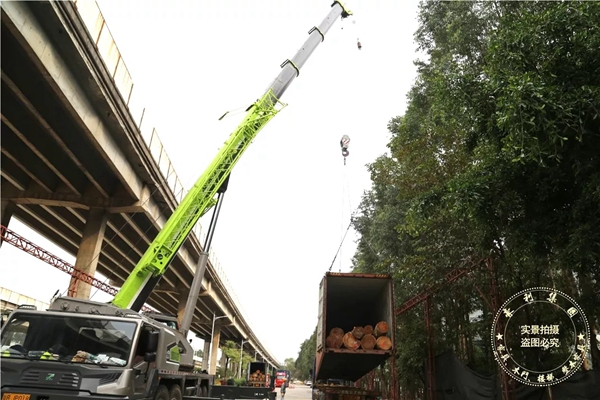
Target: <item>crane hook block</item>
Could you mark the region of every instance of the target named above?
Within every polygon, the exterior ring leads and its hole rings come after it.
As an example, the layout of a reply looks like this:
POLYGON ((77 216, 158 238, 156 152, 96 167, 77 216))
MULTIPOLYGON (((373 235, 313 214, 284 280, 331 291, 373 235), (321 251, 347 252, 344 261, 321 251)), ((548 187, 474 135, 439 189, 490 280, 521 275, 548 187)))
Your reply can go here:
POLYGON ((342 150, 342 154, 345 158, 346 157, 349 155, 348 147, 350 142, 350 139, 348 135, 343 135, 340 141, 340 145, 342 150))

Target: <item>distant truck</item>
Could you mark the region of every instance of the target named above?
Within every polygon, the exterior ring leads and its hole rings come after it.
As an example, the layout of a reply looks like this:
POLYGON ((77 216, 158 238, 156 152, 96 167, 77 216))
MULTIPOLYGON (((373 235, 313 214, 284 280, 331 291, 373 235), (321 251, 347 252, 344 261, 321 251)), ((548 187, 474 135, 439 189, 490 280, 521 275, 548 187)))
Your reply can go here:
POLYGON ((286 381, 288 386, 289 385, 291 374, 289 370, 278 370, 276 371, 275 382, 275 387, 279 388, 280 387, 281 387, 284 381, 286 381))
POLYGON ((381 274, 369 274, 337 273, 327 272, 321 282, 319 292, 319 310, 316 343, 316 356, 312 373, 314 400, 376 400, 380 395, 379 391, 367 390, 354 386, 357 381, 395 355, 395 331, 393 281, 391 275, 381 274))

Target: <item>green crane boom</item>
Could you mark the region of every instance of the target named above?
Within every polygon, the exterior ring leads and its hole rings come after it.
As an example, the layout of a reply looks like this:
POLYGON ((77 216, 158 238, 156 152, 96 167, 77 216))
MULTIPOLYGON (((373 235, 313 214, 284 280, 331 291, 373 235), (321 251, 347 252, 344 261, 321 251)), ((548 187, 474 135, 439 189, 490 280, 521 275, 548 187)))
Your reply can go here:
POLYGON ((335 0, 328 15, 318 27, 313 27, 309 32, 309 37, 291 61, 287 60, 281 65, 282 70, 261 98, 249 108, 246 116, 242 122, 230 136, 211 163, 179 205, 149 247, 112 301, 113 305, 122 308, 128 308, 139 311, 164 273, 197 222, 216 202, 215 196, 237 162, 261 129, 286 105, 278 101, 288 87, 299 74, 301 68, 316 48, 324 39, 325 35, 338 17, 345 18, 352 14, 341 2, 335 0))

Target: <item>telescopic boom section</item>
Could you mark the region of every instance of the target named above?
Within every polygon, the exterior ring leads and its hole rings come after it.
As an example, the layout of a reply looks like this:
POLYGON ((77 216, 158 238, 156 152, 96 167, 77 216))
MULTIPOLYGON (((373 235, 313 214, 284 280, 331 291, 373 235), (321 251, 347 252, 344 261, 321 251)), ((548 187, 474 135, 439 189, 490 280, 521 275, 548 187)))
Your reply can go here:
POLYGON ((291 83, 299 74, 300 70, 313 52, 324 39, 326 34, 338 17, 345 18, 352 14, 341 2, 337 1, 332 4, 332 8, 327 16, 318 27, 313 27, 309 32, 309 37, 301 48, 291 60, 287 60, 281 65, 282 69, 280 73, 260 99, 250 107, 246 116, 242 122, 230 136, 211 163, 179 205, 149 247, 112 301, 113 306, 139 311, 197 222, 216 202, 215 196, 220 187, 229 175, 237 162, 261 129, 286 105, 278 101, 291 83))

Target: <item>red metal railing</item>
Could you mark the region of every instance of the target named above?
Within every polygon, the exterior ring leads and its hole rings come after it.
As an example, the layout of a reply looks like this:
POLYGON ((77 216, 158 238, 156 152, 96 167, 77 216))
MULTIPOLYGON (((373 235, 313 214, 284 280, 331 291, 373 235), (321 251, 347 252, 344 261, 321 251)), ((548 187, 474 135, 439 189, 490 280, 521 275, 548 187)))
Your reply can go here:
MULTIPOLYGON (((113 296, 119 291, 113 287, 82 271, 77 269, 72 265, 32 242, 4 226, 0 224, 0 236, 1 240, 14 246, 68 274, 72 277, 68 290, 68 296, 74 297, 76 294, 76 285, 78 281, 84 282, 100 290, 113 296)), ((150 307, 144 306, 142 311, 153 311, 150 307)))

